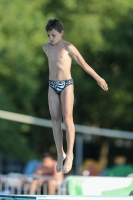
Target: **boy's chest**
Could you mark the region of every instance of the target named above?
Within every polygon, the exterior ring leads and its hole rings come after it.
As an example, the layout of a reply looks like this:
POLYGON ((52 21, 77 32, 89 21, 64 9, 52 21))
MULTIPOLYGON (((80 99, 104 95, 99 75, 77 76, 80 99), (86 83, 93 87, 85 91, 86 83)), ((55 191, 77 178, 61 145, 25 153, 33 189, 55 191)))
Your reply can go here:
POLYGON ((67 58, 69 54, 68 51, 65 50, 67 49, 54 47, 52 48, 50 48, 47 55, 49 60, 57 60, 64 59, 65 58, 66 60, 66 56, 67 58))

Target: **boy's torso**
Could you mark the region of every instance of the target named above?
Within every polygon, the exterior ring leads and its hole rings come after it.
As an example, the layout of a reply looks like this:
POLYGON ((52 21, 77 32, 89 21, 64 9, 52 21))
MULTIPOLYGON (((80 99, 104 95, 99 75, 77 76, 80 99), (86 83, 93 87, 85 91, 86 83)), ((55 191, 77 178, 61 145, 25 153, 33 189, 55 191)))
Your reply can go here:
POLYGON ((71 78, 71 71, 70 73, 72 59, 67 49, 67 47, 69 44, 69 43, 63 40, 62 43, 55 45, 51 45, 49 42, 46 46, 46 50, 45 52, 48 58, 49 66, 49 79, 52 80, 66 80, 71 78))

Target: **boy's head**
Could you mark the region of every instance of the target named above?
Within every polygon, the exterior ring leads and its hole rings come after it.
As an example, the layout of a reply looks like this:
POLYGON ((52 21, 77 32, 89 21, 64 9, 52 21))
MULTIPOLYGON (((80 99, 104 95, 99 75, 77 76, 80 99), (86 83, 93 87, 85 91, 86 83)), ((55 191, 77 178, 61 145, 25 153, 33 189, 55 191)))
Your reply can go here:
POLYGON ((64 28, 62 22, 60 20, 56 19, 50 19, 47 24, 46 27, 47 34, 51 44, 54 45, 58 43, 58 42, 62 40, 62 36, 64 32, 64 28))
POLYGON ((45 28, 47 32, 50 31, 52 31, 54 29, 60 33, 64 30, 64 27, 62 22, 58 19, 50 19, 47 24, 45 28))

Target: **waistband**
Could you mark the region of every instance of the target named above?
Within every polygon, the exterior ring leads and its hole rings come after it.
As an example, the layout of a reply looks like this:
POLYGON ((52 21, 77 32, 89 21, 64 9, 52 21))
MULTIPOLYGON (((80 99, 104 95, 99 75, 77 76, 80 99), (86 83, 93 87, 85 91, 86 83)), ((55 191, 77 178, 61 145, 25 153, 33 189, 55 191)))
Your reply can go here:
POLYGON ((74 82, 72 78, 71 79, 61 80, 57 81, 53 80, 49 80, 51 83, 51 81, 54 82, 58 83, 63 81, 67 82, 68 81, 73 81, 74 82))

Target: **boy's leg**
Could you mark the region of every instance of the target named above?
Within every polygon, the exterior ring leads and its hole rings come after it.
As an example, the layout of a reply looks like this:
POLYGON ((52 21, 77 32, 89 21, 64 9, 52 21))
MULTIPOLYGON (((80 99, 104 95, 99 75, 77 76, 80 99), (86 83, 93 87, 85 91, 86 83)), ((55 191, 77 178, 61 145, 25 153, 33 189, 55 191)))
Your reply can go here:
POLYGON ((67 173, 71 170, 72 166, 73 158, 73 150, 75 135, 75 129, 73 119, 73 110, 74 98, 73 85, 69 85, 61 92, 61 96, 62 112, 64 123, 66 128, 66 132, 67 148, 67 152, 65 162, 63 169, 63 173, 67 173))
POLYGON ((65 155, 63 148, 63 135, 61 127, 62 120, 61 111, 61 104, 59 95, 57 94, 56 93, 53 89, 49 87, 48 97, 49 107, 50 112, 51 116, 52 123, 53 129, 53 133, 56 146, 57 150, 57 155, 58 159, 57 160, 57 164, 56 168, 57 172, 58 172, 62 171, 63 163, 63 162, 65 155))

